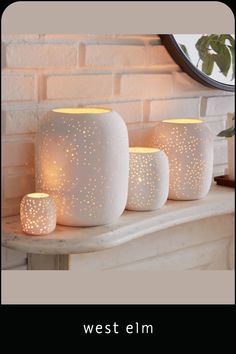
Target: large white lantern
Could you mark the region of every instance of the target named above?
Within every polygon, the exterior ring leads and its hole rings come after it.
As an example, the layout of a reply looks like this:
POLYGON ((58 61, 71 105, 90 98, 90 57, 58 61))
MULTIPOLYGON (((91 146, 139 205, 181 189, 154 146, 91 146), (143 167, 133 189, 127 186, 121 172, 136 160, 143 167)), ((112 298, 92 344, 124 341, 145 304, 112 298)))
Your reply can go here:
POLYGON ((70 226, 91 226, 105 224, 113 222, 122 214, 126 204, 128 189, 128 170, 129 160, 127 128, 123 120, 115 111, 105 108, 58 108, 49 112, 42 121, 36 135, 36 191, 49 193, 54 198, 57 208, 57 223, 70 226))
POLYGON ((150 145, 164 150, 168 157, 170 170, 170 174, 169 199, 178 200, 190 200, 199 199, 205 197, 209 191, 212 182, 213 166, 213 136, 207 125, 200 119, 185 118, 181 119, 168 119, 158 122, 155 127, 151 143, 150 145))

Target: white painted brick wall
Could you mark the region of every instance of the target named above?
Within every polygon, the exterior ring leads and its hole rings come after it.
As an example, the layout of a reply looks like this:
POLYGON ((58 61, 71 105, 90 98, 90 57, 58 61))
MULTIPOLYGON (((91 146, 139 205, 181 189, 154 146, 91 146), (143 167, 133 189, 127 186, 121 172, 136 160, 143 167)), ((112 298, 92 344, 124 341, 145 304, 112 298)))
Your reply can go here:
POLYGON ((226 114, 230 112, 234 112, 235 110, 234 103, 234 99, 233 94, 232 96, 222 97, 203 97, 202 102, 202 110, 201 114, 203 115, 210 116, 214 116, 226 114))
POLYGON ((13 110, 3 111, 2 118, 3 119, 4 133, 7 135, 22 134, 31 133, 35 133, 37 126, 37 112, 33 110, 29 110, 23 109, 25 110, 13 110))
POLYGON ((104 44, 86 45, 85 52, 85 65, 90 66, 104 67, 105 66, 125 67, 127 66, 131 67, 140 66, 140 67, 152 65, 165 65, 167 64, 176 65, 175 63, 166 50, 164 46, 160 45, 152 45, 146 46, 143 42, 136 45, 127 44, 118 44, 120 45, 104 44))
POLYGON ((145 46, 131 45, 103 45, 96 44, 94 45, 87 45, 85 49, 85 64, 88 66, 103 66, 101 67, 108 66, 142 66, 146 61, 146 55, 145 46))
MULTIPOLYGON (((21 198, 22 197, 20 197, 16 198, 4 199, 2 203, 2 215, 5 217, 16 215, 20 214, 19 213, 19 209, 21 198)), ((5 178, 8 178, 8 176, 5 176, 5 178)))
POLYGON ((112 92, 112 76, 108 74, 93 74, 89 75, 85 75, 67 76, 69 75, 61 76, 51 76, 47 78, 47 99, 72 99, 91 98, 104 97, 111 96, 112 92))
POLYGON ((70 45, 64 45, 42 44, 11 44, 6 47, 6 66, 9 68, 35 68, 37 69, 43 67, 68 67, 77 65, 77 47, 70 45))
POLYGON ((127 74, 121 75, 120 82, 120 95, 122 96, 141 97, 146 98, 151 97, 171 97, 173 93, 173 79, 171 74, 163 74, 150 73, 146 74, 127 74))
MULTIPOLYGON (((116 111, 116 112, 120 114, 127 124, 128 123, 135 122, 139 122, 143 120, 143 105, 141 101, 131 101, 127 102, 109 103, 109 107, 116 111)), ((90 105, 93 106, 104 106, 104 104, 97 104, 95 105, 90 105)))
POLYGON ((217 137, 217 135, 218 133, 223 130, 226 129, 226 116, 222 115, 223 116, 216 116, 204 117, 204 119, 207 123, 208 125, 215 137, 215 140, 222 140, 225 138, 217 137))
POLYGON ((13 74, 15 75, 10 74, 8 75, 3 75, 2 78, 2 100, 7 102, 8 101, 19 101, 19 102, 23 101, 34 100, 35 98, 35 80, 33 75, 27 74, 13 74))
POLYGON ((223 141, 216 141, 214 147, 214 164, 216 165, 220 165, 222 162, 225 163, 227 162, 227 141, 225 140, 221 140, 223 141))
POLYGON ((12 175, 14 176, 9 176, 5 179, 4 180, 4 198, 9 199, 13 198, 20 197, 25 194, 32 192, 35 188, 34 181, 34 175, 12 175))
POLYGON ((156 121, 157 120, 169 118, 192 117, 200 117, 200 101, 199 96, 195 98, 191 98, 162 100, 154 100, 150 102, 150 120, 156 121))
POLYGON ((24 141, 25 140, 20 141, 16 140, 17 141, 9 142, 3 142, 2 161, 2 165, 3 167, 16 166, 27 166, 33 164, 34 160, 34 146, 32 142, 24 141))
POLYGON ((149 45, 151 46, 147 46, 147 59, 146 63, 149 65, 155 65, 153 66, 160 65, 165 65, 169 64, 172 65, 176 65, 176 64, 163 45, 149 45))
MULTIPOLYGON (((172 117, 202 116, 212 130, 215 135, 225 127, 226 113, 234 111, 234 98, 232 94, 204 86, 190 78, 187 74, 183 73, 170 56, 157 36, 149 35, 118 35, 108 36, 86 35, 60 35, 46 34, 44 35, 11 35, 3 37, 2 102, 2 120, 3 142, 2 150, 3 184, 3 215, 7 216, 19 214, 19 203, 22 196, 26 193, 34 190, 34 136, 38 122, 46 111, 59 106, 76 107, 80 105, 103 106, 109 106, 118 111, 129 126, 130 145, 143 144, 148 140, 151 129, 150 121, 156 121, 163 118, 172 117)), ((227 166, 227 148, 225 139, 215 138, 215 175, 222 174, 227 166)), ((16 265, 22 268, 22 261, 16 265)))

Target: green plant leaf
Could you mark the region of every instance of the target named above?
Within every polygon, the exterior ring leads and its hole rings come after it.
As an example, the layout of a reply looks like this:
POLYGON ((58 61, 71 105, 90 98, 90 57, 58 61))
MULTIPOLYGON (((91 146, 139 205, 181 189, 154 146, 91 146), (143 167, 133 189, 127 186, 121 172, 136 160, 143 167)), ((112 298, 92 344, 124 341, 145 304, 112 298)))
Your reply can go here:
POLYGON ((230 43, 233 48, 235 47, 235 39, 232 37, 233 36, 228 34, 224 36, 226 36, 226 39, 228 39, 230 43))
POLYGON ((219 36, 218 37, 218 41, 224 44, 225 44, 225 40, 226 40, 228 35, 227 34, 223 34, 219 36))
POLYGON ((208 45, 209 37, 204 35, 201 37, 200 37, 195 45, 195 46, 198 51, 199 56, 201 60, 204 60, 206 56, 208 53, 208 45))
POLYGON ((221 50, 222 44, 224 47, 224 43, 223 45, 222 43, 218 41, 212 40, 213 41, 209 41, 211 42, 209 43, 212 49, 218 54, 221 50))
POLYGON ((205 58, 202 64, 202 71, 207 75, 211 75, 212 73, 212 72, 214 65, 214 55, 208 54, 205 58))
POLYGON ((224 130, 217 134, 218 137, 224 137, 228 138, 234 136, 235 134, 235 127, 233 126, 229 128, 225 130, 224 130))
POLYGON ((187 50, 186 46, 182 44, 179 44, 182 50, 188 58, 189 60, 190 58, 190 57, 187 50))
POLYGON ((232 63, 232 68, 233 72, 232 77, 232 81, 235 76, 235 39, 229 34, 224 34, 220 35, 214 34, 209 35, 202 35, 198 40, 195 46, 198 51, 199 57, 202 62, 202 69, 205 74, 210 75, 214 67, 214 61, 218 67, 223 75, 227 76, 229 70, 232 63), (228 40, 230 42, 230 46, 224 43, 228 40), (211 53, 210 50, 214 50, 215 53, 211 53), (208 56, 211 55, 211 57, 208 56))
POLYGON ((220 34, 220 36, 216 34, 212 34, 208 36, 210 40, 220 40, 218 39, 222 36, 220 34))
POLYGON ((224 76, 227 76, 231 63, 231 57, 230 52, 227 46, 218 42, 219 43, 211 43, 211 47, 214 48, 212 49, 218 53, 214 55, 214 57, 215 61, 221 72, 222 72, 224 76))

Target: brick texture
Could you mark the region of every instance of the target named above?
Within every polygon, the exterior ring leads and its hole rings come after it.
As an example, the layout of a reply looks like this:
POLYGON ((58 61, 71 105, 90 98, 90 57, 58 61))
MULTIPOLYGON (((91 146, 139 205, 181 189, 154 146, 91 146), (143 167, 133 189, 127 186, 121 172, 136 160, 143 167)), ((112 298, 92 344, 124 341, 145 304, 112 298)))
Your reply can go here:
POLYGON ((108 103, 93 105, 95 106, 99 106, 103 107, 105 106, 114 110, 118 113, 119 113, 126 123, 137 122, 142 121, 143 117, 143 110, 142 103, 140 102, 124 102, 112 103, 108 102, 108 103))
POLYGON ((32 110, 17 110, 15 111, 4 111, 3 114, 4 126, 5 130, 5 134, 9 135, 14 134, 36 133, 37 123, 37 112, 36 112, 32 110))
POLYGON ((225 140, 222 140, 215 142, 214 151, 214 163, 215 165, 227 163, 227 140, 223 139, 225 140))
POLYGON ((6 199, 22 197, 27 193, 31 193, 35 191, 34 176, 32 175, 22 175, 16 176, 9 176, 5 179, 4 184, 4 196, 6 199))
POLYGON ((3 167, 14 166, 23 166, 21 165, 27 166, 32 165, 34 162, 34 146, 32 142, 21 142, 15 141, 17 142, 7 142, 3 143, 2 152, 2 165, 3 167))
POLYGON ((226 97, 204 97, 202 100, 202 110, 201 114, 207 116, 214 116, 221 115, 229 113, 233 113, 235 111, 234 100, 234 96, 228 96, 226 97))
POLYGON ((52 45, 48 44, 44 45, 38 44, 13 44, 6 47, 6 66, 10 68, 29 68, 52 67, 65 67, 76 66, 77 62, 77 50, 75 46, 67 45, 52 45))
POLYGON ((23 101, 34 100, 35 98, 35 87, 34 76, 30 75, 7 75, 2 77, 2 101, 23 101))
POLYGON ((146 56, 145 46, 139 46, 131 45, 133 46, 125 45, 87 45, 85 53, 85 61, 86 65, 91 66, 131 66, 144 65, 146 56))
POLYGON ((216 139, 224 139, 222 138, 217 138, 217 134, 221 131, 225 129, 226 129, 226 117, 222 116, 213 116, 215 117, 210 117, 214 119, 212 119, 206 118, 208 117, 203 118, 207 123, 209 127, 214 135, 216 139))
POLYGON ((148 65, 172 65, 176 65, 176 64, 172 58, 166 50, 164 46, 160 45, 152 45, 147 47, 147 51, 146 62, 148 65))
POLYGON ((149 119, 152 120, 158 120, 168 118, 173 118, 173 117, 177 118, 194 117, 199 117, 200 113, 200 102, 199 98, 188 98, 186 99, 180 99, 152 101, 150 103, 150 115, 149 119))
POLYGON ((81 75, 79 76, 52 76, 47 78, 47 99, 77 99, 81 98, 104 97, 112 95, 112 75, 81 75))
POLYGON ((120 89, 120 94, 123 96, 139 96, 148 98, 149 97, 160 97, 171 96, 173 88, 172 76, 167 74, 129 74, 121 76, 120 89))

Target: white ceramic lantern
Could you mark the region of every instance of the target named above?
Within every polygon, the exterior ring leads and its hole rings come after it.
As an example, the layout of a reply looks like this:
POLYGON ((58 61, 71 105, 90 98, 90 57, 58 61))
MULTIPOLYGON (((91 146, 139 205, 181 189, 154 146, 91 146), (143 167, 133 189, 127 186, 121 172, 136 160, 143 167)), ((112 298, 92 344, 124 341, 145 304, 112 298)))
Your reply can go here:
POLYGON ((56 224, 56 206, 52 198, 48 194, 44 193, 31 193, 24 196, 21 201, 20 208, 20 216, 22 228, 25 233, 33 235, 44 235, 50 233, 55 230, 56 224))
POLYGON ((128 190, 128 167, 129 161, 127 128, 123 120, 115 111, 105 108, 61 108, 50 111, 43 120, 36 135, 36 190, 46 192, 53 196, 57 206, 57 223, 70 226, 91 226, 105 224, 113 222, 120 216, 125 208, 128 190))
POLYGON ((213 170, 213 136, 207 125, 200 119, 195 119, 185 118, 183 119, 168 119, 158 122, 154 130, 151 146, 154 146, 164 150, 167 155, 169 160, 170 174, 169 199, 178 200, 189 200, 200 199, 206 196, 211 186, 213 170))
POLYGON ((154 210, 163 206, 167 200, 169 187, 169 170, 168 159, 165 153, 159 149, 146 147, 131 147, 129 150, 130 157, 129 172, 129 181, 128 198, 126 208, 130 210, 142 211, 149 210, 154 210))

